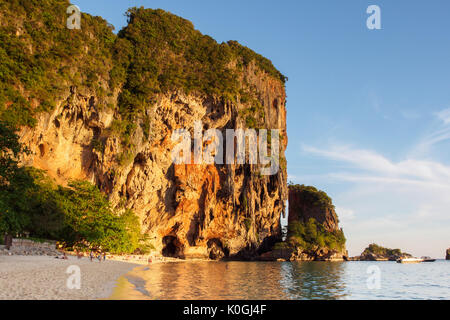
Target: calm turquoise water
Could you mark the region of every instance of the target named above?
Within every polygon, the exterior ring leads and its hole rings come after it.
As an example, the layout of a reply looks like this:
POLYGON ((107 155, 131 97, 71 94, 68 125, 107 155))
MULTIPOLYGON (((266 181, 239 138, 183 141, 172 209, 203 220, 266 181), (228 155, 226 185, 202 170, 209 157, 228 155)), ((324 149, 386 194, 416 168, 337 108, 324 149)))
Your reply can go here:
POLYGON ((270 262, 196 262, 162 263, 139 267, 121 278, 112 298, 123 299, 241 299, 446 299, 450 299, 450 261, 438 260, 432 263, 402 264, 391 262, 270 262), (378 272, 379 270, 379 282, 376 281, 378 272), (376 289, 377 282, 380 287, 376 289))

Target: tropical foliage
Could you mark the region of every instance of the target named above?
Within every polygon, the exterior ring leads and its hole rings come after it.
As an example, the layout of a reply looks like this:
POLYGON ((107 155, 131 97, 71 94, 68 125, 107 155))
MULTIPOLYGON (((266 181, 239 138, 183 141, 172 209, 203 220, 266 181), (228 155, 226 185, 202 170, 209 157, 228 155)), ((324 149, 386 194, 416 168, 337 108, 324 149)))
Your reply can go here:
POLYGON ((103 18, 82 14, 82 30, 70 30, 66 28, 66 10, 70 2, 66 0, 0 0, 0 8, 2 24, 0 28, 0 119, 5 121, 15 126, 24 125, 31 126, 35 125, 35 116, 37 112, 48 111, 54 108, 57 101, 62 100, 70 86, 84 87, 93 92, 99 97, 99 104, 106 104, 105 90, 107 85, 100 80, 107 78, 112 55, 111 49, 116 37, 103 18))
POLYGON ((393 256, 401 256, 406 255, 410 256, 411 255, 407 253, 403 253, 400 249, 392 249, 383 247, 374 243, 372 244, 371 244, 363 251, 362 256, 372 254, 388 257, 393 256))
POLYGON ((70 30, 66 28, 68 0, 0 0, 0 10, 3 23, 0 27, 0 119, 16 126, 35 126, 37 113, 51 110, 67 97, 68 92, 74 88, 96 97, 98 107, 114 108, 120 116, 120 135, 124 140, 124 145, 130 145, 130 137, 137 128, 136 123, 145 122, 147 115, 146 110, 154 104, 157 94, 172 91, 194 92, 211 95, 229 101, 240 101, 252 109, 245 113, 244 120, 249 127, 257 127, 264 116, 258 97, 251 86, 247 84, 244 67, 255 65, 254 72, 262 72, 284 83, 287 79, 272 65, 271 61, 234 41, 219 44, 212 38, 197 31, 190 21, 159 9, 131 8, 127 13, 129 24, 115 35, 110 25, 103 18, 82 14, 80 30, 70 30))
POLYGON ((288 188, 295 191, 296 195, 300 197, 300 202, 312 206, 322 208, 334 208, 334 205, 332 203, 332 199, 328 196, 326 192, 319 190, 312 186, 308 186, 295 184, 289 184, 288 188))
POLYGON ((68 187, 58 186, 41 171, 33 168, 22 167, 18 165, 17 158, 26 151, 18 141, 18 136, 8 124, 0 122, 0 233, 20 234, 26 231, 33 237, 50 239, 62 241, 68 246, 75 246, 81 244, 86 244, 93 247, 99 247, 112 253, 133 252, 138 248, 141 236, 139 219, 130 209, 120 213, 112 208, 106 196, 95 186, 88 182, 76 181, 71 182, 68 187))
POLYGON ((311 218, 306 223, 300 222, 293 222, 289 224, 288 237, 287 241, 291 246, 304 249, 306 251, 316 250, 318 248, 327 248, 338 251, 344 249, 346 240, 342 230, 328 231, 319 223, 315 219, 311 218))

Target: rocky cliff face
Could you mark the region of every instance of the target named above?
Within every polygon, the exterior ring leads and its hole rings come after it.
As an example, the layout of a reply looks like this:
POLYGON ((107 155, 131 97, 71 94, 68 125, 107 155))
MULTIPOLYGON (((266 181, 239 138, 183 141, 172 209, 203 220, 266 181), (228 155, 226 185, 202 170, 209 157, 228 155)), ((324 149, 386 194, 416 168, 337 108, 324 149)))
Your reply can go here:
MULTIPOLYGON (((344 237, 342 229, 339 226, 339 220, 331 200, 326 193, 315 188, 302 185, 290 185, 288 197, 289 201, 289 209, 288 224, 291 225, 297 222, 301 223, 305 226, 312 219, 323 228, 325 237, 329 236, 336 245, 332 247, 326 243, 321 245, 319 240, 317 241, 307 249, 302 246, 293 246, 291 252, 288 252, 290 256, 289 260, 316 261, 340 261, 348 259, 348 252, 345 247, 345 243, 340 243, 344 237)), ((296 234, 291 234, 295 241, 296 234)), ((281 250, 285 254, 286 250, 281 250)))
POLYGON ((325 227, 325 229, 331 232, 334 231, 339 230, 338 218, 334 208, 331 204, 331 199, 329 204, 325 204, 321 203, 319 198, 316 198, 314 194, 304 190, 295 187, 291 187, 289 190, 289 208, 288 223, 299 221, 304 223, 312 218, 325 227))
MULTIPOLYGON (((99 74, 100 89, 68 81, 53 99, 55 108, 48 111, 36 113, 34 127, 22 126, 21 141, 31 150, 31 154, 23 159, 23 163, 44 170, 59 183, 65 185, 69 180, 78 179, 91 181, 107 194, 113 206, 132 209, 141 219, 142 229, 148 236, 157 252, 166 256, 187 258, 196 257, 208 257, 214 259, 226 257, 250 257, 265 250, 265 245, 280 237, 280 216, 283 212, 287 197, 286 172, 284 153, 287 145, 286 124, 286 99, 284 83, 264 70, 256 61, 233 57, 227 67, 235 73, 240 93, 230 99, 218 93, 210 93, 199 90, 189 91, 173 88, 154 93, 148 101, 140 104, 139 115, 126 120, 133 125, 134 130, 127 130, 127 140, 116 130, 117 124, 124 121, 124 88, 130 89, 130 84, 122 83, 114 86, 99 74), (171 138, 174 130, 182 128, 193 132, 194 121, 201 121, 205 130, 212 128, 220 130, 225 138, 225 129, 252 128, 280 129, 280 169, 273 175, 265 176, 260 174, 261 165, 213 164, 174 164, 170 155, 176 143, 171 138), (257 113, 251 108, 251 103, 258 103, 257 113), (245 91, 253 100, 243 99, 245 91), (249 107, 254 116, 249 119, 249 107)), ((102 74, 110 74, 114 67, 108 63, 103 66, 102 74)))
MULTIPOLYGON (((109 110, 98 110, 95 97, 81 93, 74 87, 53 112, 39 115, 36 127, 23 129, 21 138, 33 153, 23 161, 29 165, 45 170, 61 184, 66 184, 69 179, 81 179, 93 182, 109 195, 112 203, 130 208, 140 216, 143 229, 150 237, 154 246, 164 255, 184 257, 205 256, 215 258, 247 252, 251 255, 267 237, 278 237, 280 230, 279 221, 286 197, 286 172, 282 168, 277 174, 270 176, 259 176, 259 167, 250 165, 199 165, 191 164, 175 165, 170 155, 175 143, 170 138, 176 128, 193 128, 194 120, 201 120, 205 126, 223 131, 227 128, 244 127, 238 115, 240 104, 228 104, 208 96, 193 96, 175 92, 158 97, 157 107, 148 110, 151 120, 150 138, 145 139, 142 129, 136 131, 132 138, 136 145, 127 164, 119 165, 116 160, 117 156, 123 154, 126 150, 117 137, 108 135, 108 128, 116 116, 109 110), (93 148, 92 141, 102 139, 105 146, 103 152, 93 148)), ((267 127, 285 129, 284 89, 280 86, 271 86, 268 80, 261 89, 270 105, 263 101, 265 109, 273 115, 268 120, 267 127), (274 109, 277 100, 282 102, 274 109)), ((283 152, 286 146, 285 140, 282 145, 283 152)))

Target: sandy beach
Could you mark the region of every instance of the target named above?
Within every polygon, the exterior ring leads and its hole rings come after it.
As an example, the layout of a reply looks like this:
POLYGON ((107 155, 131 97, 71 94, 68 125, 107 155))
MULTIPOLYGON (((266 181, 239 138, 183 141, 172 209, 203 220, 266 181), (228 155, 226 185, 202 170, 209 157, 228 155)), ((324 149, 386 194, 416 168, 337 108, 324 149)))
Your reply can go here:
POLYGON ((92 262, 87 258, 78 259, 70 255, 68 260, 55 259, 53 256, 0 256, 0 299, 5 300, 81 300, 102 299, 110 297, 118 279, 138 265, 133 263, 114 261, 109 261, 99 262, 97 259, 92 262), (80 289, 69 289, 67 286, 67 281, 72 274, 66 272, 71 265, 79 267, 81 278, 80 289))

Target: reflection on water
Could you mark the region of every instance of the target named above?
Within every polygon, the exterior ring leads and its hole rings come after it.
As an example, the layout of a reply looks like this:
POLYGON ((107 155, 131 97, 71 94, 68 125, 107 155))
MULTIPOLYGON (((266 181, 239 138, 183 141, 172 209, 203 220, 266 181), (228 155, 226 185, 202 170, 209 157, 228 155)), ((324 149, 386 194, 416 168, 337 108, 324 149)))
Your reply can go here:
POLYGON ((161 263, 138 267, 120 279, 111 299, 185 299, 190 300, 217 299, 221 300, 228 299, 242 300, 257 299, 269 300, 276 299, 434 299, 450 299, 450 262, 442 260, 434 263, 426 263, 407 265, 390 262, 259 262, 195 262, 161 263), (381 290, 370 290, 365 283, 368 277, 367 268, 374 265, 380 268, 381 278, 381 290))
POLYGON ((333 299, 344 298, 346 295, 346 287, 343 278, 345 270, 345 263, 338 262, 332 263, 310 262, 287 262, 280 265, 282 278, 280 283, 284 290, 285 294, 288 299, 333 299))
POLYGON ((282 263, 276 262, 186 262, 184 263, 163 263, 137 268, 120 280, 112 298, 117 299, 129 298, 134 299, 265 299, 269 300, 278 299, 332 299, 342 297, 344 293, 344 287, 340 279, 342 272, 342 263, 325 263, 303 262, 294 263, 286 262, 282 263))

